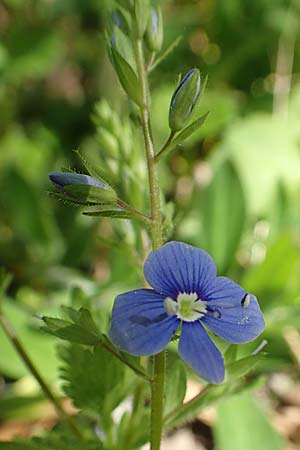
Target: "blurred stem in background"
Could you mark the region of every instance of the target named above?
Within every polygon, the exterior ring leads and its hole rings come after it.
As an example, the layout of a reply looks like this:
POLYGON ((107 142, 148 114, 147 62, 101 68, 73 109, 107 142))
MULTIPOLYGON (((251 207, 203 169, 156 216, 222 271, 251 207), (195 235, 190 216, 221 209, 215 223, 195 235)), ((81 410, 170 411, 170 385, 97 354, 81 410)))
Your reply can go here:
POLYGON ((290 5, 286 12, 284 23, 279 39, 276 60, 275 76, 273 94, 273 114, 281 117, 287 120, 289 105, 289 99, 291 88, 293 70, 297 29, 293 22, 294 15, 298 14, 298 0, 291 0, 290 5))
MULTIPOLYGON (((59 400, 53 393, 28 354, 22 343, 19 339, 9 321, 5 315, 1 307, 2 298, 0 298, 0 324, 5 334, 11 343, 22 360, 29 371, 35 379, 39 385, 45 395, 53 405, 58 415, 61 419, 69 428, 72 433, 78 438, 83 439, 83 436, 73 417, 67 414, 59 400)), ((1 297, 3 296, 2 287, 0 293, 1 297)))

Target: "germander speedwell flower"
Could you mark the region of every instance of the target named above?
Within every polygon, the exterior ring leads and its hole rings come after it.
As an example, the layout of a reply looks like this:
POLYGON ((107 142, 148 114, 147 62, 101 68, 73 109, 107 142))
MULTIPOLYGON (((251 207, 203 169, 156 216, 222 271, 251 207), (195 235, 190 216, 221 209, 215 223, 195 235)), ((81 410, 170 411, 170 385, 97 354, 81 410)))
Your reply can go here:
POLYGON ((164 349, 180 325, 182 326, 178 349, 180 355, 186 363, 196 371, 199 376, 212 383, 220 383, 224 378, 224 363, 223 356, 206 332, 206 327, 226 341, 237 344, 252 341, 263 331, 265 324, 259 305, 255 296, 247 293, 243 288, 227 277, 216 277, 216 266, 209 254, 202 250, 181 242, 171 242, 150 253, 144 265, 144 274, 147 281, 154 289, 140 289, 122 294, 117 297, 112 312, 112 322, 109 335, 114 344, 121 349, 134 355, 153 355, 164 349))

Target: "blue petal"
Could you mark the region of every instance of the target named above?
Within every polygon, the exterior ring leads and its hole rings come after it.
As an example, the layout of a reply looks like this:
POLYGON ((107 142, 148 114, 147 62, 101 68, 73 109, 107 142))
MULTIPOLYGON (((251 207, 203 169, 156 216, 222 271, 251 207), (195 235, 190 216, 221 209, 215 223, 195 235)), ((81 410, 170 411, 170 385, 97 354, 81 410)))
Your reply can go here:
POLYGON ((149 289, 141 289, 129 292, 120 295, 116 298, 112 312, 112 321, 109 336, 112 341, 118 348, 134 355, 145 356, 155 354, 164 349, 174 334, 180 323, 176 316, 168 316, 163 305, 164 297, 149 289))
POLYGON ((256 298, 254 295, 250 295, 250 302, 248 306, 243 306, 242 302, 247 292, 237 284, 231 280, 225 277, 217 277, 214 285, 208 295, 208 307, 209 311, 216 310, 220 314, 211 314, 208 312, 201 320, 218 336, 229 342, 238 344, 252 341, 264 330, 265 324, 263 316, 256 298))
POLYGON ((201 377, 207 381, 214 384, 221 383, 224 378, 224 361, 221 353, 212 341, 199 321, 187 323, 183 321, 182 332, 180 338, 178 350, 180 355, 189 366, 201 377))
POLYGON ((53 185, 58 189, 68 185, 87 185, 101 188, 106 189, 109 187, 105 183, 88 175, 82 174, 72 173, 66 172, 60 173, 49 173, 48 176, 53 185))
POLYGON ((209 287, 214 282, 216 275, 216 268, 212 259, 205 251, 184 243, 178 242, 171 242, 166 244, 161 248, 150 253, 144 265, 144 271, 145 277, 149 284, 158 292, 166 296, 169 296, 175 299, 179 292, 183 292, 187 293, 196 292, 201 296, 209 287))

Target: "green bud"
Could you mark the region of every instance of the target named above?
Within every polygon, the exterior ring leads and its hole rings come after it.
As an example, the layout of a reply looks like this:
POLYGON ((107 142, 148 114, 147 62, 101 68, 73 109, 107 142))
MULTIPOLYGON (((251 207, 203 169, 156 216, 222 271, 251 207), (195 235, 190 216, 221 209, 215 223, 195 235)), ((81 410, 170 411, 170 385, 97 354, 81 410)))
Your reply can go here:
POLYGON ((144 36, 146 29, 150 12, 150 0, 135 0, 134 5, 134 12, 135 32, 137 37, 141 39, 144 36))
POLYGON ((172 97, 169 110, 169 125, 172 131, 176 132, 182 129, 188 121, 195 106, 199 99, 200 91, 201 80, 200 73, 198 69, 192 69, 184 77, 175 91, 172 97))
POLYGON ((158 52, 161 48, 163 40, 163 22, 162 15, 160 7, 157 8, 151 7, 147 28, 146 33, 146 41, 148 46, 150 50, 154 52, 158 52))
POLYGON ((89 204, 105 204, 113 206, 117 203, 117 195, 115 191, 110 188, 107 184, 99 180, 88 175, 73 173, 50 173, 48 176, 54 186, 66 199, 78 204, 88 205, 89 204))

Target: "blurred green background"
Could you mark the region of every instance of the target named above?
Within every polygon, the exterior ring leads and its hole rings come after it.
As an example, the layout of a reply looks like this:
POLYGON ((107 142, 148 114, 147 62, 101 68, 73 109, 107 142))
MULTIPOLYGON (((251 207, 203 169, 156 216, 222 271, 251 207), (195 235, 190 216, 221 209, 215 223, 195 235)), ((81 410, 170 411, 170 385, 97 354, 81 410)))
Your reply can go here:
MULTIPOLYGON (((215 257, 220 273, 230 275, 258 297, 266 316, 267 357, 260 369, 266 382, 261 384, 262 410, 274 423, 285 407, 298 414, 297 431, 282 432, 282 442, 268 423, 257 443, 252 443, 243 421, 235 426, 243 432, 228 443, 228 429, 233 408, 244 410, 246 426, 256 412, 257 404, 244 397, 235 399, 236 405, 224 403, 214 429, 217 450, 297 448, 300 443, 299 403, 292 403, 292 389, 299 389, 300 359, 300 243, 299 239, 300 147, 300 2, 291 0, 165 0, 163 4, 165 28, 165 48, 181 34, 182 39, 174 50, 151 75, 153 132, 158 149, 168 136, 168 108, 178 75, 195 66, 209 76, 202 102, 203 112, 211 111, 205 125, 183 145, 162 163, 160 178, 169 203, 166 209, 174 224, 168 237, 183 240, 206 249, 215 257)), ((108 155, 113 173, 114 148, 123 145, 136 153, 143 151, 139 138, 134 136, 129 118, 137 124, 134 109, 130 107, 106 56, 104 33, 106 7, 113 3, 107 0, 3 0, 0 5, 0 263, 14 277, 3 308, 48 381, 57 384, 58 374, 54 339, 41 334, 36 316, 57 312, 59 304, 87 304, 99 312, 100 320, 106 322, 114 296, 126 288, 136 287, 142 281, 136 253, 143 239, 133 225, 83 217, 79 210, 56 202, 47 195, 50 188, 47 174, 63 166, 83 170, 73 150, 79 149, 99 163, 108 155)), ((25 416, 37 417, 32 404, 39 403, 39 398, 22 363, 0 331, 0 417, 4 430, 0 440, 5 440, 6 423, 25 416)), ((133 187, 127 195, 132 201, 141 202, 139 194, 143 172, 139 176, 132 172, 133 187)))

